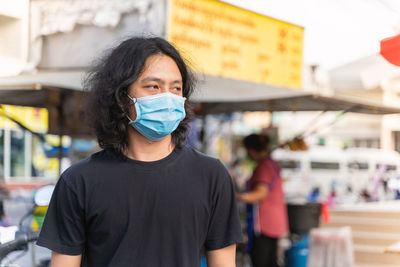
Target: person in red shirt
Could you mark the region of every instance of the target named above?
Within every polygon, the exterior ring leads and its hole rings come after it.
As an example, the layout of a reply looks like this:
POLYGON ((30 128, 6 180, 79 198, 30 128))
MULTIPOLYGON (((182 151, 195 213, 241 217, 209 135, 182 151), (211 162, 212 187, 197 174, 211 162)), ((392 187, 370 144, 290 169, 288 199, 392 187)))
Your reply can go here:
POLYGON ((288 223, 286 206, 282 186, 282 180, 280 176, 280 167, 278 163, 270 158, 269 143, 269 137, 264 135, 252 134, 243 139, 243 143, 249 157, 258 164, 248 182, 248 193, 237 193, 237 199, 249 204, 253 204, 252 220, 253 224, 253 235, 249 238, 251 241, 251 247, 250 256, 254 267, 274 267, 278 266, 277 261, 278 237, 279 238, 288 232, 288 223))

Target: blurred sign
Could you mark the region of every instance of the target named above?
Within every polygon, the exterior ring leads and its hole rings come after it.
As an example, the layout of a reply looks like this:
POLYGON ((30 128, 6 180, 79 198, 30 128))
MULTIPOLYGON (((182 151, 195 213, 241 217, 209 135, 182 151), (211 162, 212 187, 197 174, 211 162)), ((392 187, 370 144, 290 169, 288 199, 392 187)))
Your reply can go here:
POLYGON ((296 89, 300 89, 302 85, 303 28, 298 26, 281 21, 255 13, 215 0, 169 0, 167 39, 177 46, 185 57, 193 61, 196 70, 205 74, 268 84, 296 89))
MULTIPOLYGON (((60 136, 54 135, 46 135, 45 139, 46 141, 43 146, 44 152, 47 158, 54 158, 59 157, 59 148, 61 140, 60 136)), ((62 157, 68 157, 71 149, 71 139, 67 136, 63 136, 62 139, 62 157)))
POLYGON ((7 105, 1 105, 0 120, 0 128, 19 129, 19 126, 1 114, 6 114, 17 121, 21 123, 30 130, 43 133, 47 132, 48 126, 48 111, 44 108, 40 108, 26 107, 7 105))

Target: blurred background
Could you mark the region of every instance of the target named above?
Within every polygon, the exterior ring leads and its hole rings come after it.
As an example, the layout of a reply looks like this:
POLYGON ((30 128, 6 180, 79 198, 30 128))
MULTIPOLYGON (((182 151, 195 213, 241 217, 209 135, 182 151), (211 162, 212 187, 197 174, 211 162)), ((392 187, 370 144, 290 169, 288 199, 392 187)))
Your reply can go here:
MULTIPOLYGON (((188 145, 222 160, 231 173, 238 191, 244 191, 254 166, 247 158, 241 140, 250 133, 266 133, 273 139, 273 157, 281 164, 284 190, 287 203, 302 204, 312 202, 325 203, 330 209, 330 220, 325 221, 325 226, 351 226, 354 257, 356 266, 400 266, 400 255, 386 252, 387 248, 400 240, 400 205, 396 200, 400 198, 400 23, 400 3, 395 0, 300 0, 263 1, 171 0, 0 0, 0 176, 6 213, 13 214, 11 221, 17 221, 26 208, 17 201, 30 199, 33 190, 45 184, 54 183, 65 168, 99 150, 95 139, 83 120, 85 108, 82 80, 86 72, 97 58, 129 36, 150 35, 161 36, 175 44, 199 77, 198 89, 192 99, 197 117, 191 124, 188 145), (378 217, 383 220, 367 220, 378 217), (373 221, 369 226, 364 221, 373 221)), ((244 257, 238 266, 248 266, 248 260, 244 257)), ((34 264, 31 259, 26 259, 25 265, 34 264)), ((291 246, 283 242, 282 247, 291 246)))

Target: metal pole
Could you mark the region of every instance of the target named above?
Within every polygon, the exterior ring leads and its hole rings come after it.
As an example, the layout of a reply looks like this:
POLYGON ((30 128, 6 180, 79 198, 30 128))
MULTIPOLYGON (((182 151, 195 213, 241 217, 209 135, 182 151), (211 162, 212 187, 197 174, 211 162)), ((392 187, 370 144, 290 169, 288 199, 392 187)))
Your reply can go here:
POLYGON ((36 248, 34 243, 30 243, 30 245, 29 245, 32 252, 31 251, 32 263, 32 267, 37 267, 36 260, 36 248))
POLYGON ((7 129, 4 129, 4 171, 4 181, 7 182, 9 181, 11 174, 11 136, 10 129, 6 128, 7 129))
POLYGON ((61 165, 63 154, 63 149, 62 140, 64 125, 63 108, 64 98, 65 98, 63 93, 61 92, 60 91, 59 100, 60 100, 58 104, 58 123, 59 129, 58 133, 60 142, 59 145, 58 150, 58 154, 59 168, 58 173, 60 177, 61 175, 61 170, 62 172, 61 165))
POLYGON ((28 182, 28 181, 32 180, 32 134, 28 131, 24 131, 25 139, 24 146, 24 175, 25 179, 24 180, 28 182))
POLYGON ((59 134, 59 138, 60 142, 58 148, 58 157, 59 165, 58 176, 61 176, 62 166, 61 168, 63 149, 62 141, 63 139, 63 135, 61 134, 59 134))

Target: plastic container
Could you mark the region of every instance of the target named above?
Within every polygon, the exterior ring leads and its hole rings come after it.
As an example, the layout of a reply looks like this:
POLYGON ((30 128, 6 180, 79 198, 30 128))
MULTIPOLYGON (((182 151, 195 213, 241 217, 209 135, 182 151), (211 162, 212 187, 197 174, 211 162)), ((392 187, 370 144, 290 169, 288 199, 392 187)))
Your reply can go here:
POLYGON ((317 203, 308 203, 306 204, 288 204, 287 207, 289 225, 289 229, 291 234, 304 235, 308 234, 308 233, 312 228, 316 228, 320 225, 321 209, 321 204, 317 203))
POLYGON ((353 245, 352 238, 352 232, 350 227, 342 227, 338 228, 328 228, 312 229, 310 232, 310 237, 308 267, 353 267, 354 265, 353 245))
POLYGON ((305 235, 302 239, 296 242, 293 242, 290 248, 285 251, 285 267, 307 267, 307 260, 309 253, 308 242, 308 235, 305 235))

